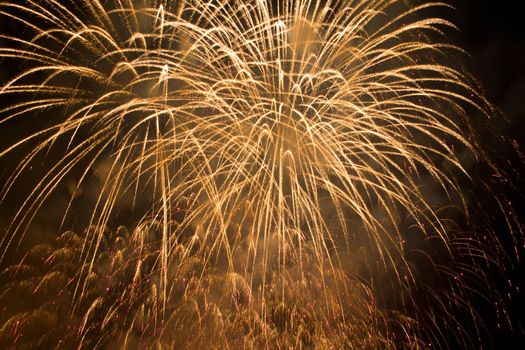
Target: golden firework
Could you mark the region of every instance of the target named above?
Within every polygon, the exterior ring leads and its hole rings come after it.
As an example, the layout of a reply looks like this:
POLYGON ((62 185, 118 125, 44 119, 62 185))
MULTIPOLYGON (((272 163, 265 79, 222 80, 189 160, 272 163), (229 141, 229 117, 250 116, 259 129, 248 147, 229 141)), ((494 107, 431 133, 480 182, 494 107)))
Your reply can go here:
MULTIPOLYGON (((1 125, 19 118, 48 118, 48 124, 0 152, 0 158, 32 145, 0 193, 5 198, 23 173, 45 153, 60 151, 60 158, 50 164, 16 214, 2 240, 2 259, 26 232, 36 212, 66 179, 75 178, 73 202, 94 175, 102 181, 89 212, 92 229, 74 240, 78 255, 66 259, 74 268, 68 284, 72 302, 83 315, 76 328, 79 346, 102 347, 115 340, 121 346, 171 347, 213 346, 278 347, 381 347, 443 345, 444 326, 438 318, 451 314, 449 301, 477 320, 458 282, 446 292, 433 290, 407 256, 417 250, 441 277, 451 282, 458 272, 447 264, 458 254, 477 255, 454 229, 443 209, 449 206, 466 211, 459 180, 470 177, 464 160, 477 154, 466 128, 465 109, 487 110, 467 76, 448 62, 446 55, 462 51, 446 42, 443 34, 455 27, 447 21, 430 15, 435 8, 447 7, 441 3, 408 4, 399 0, 334 1, 196 0, 169 2, 27 0, 0 3, 0 14, 23 25, 32 34, 2 37, 11 44, 0 48, 1 58, 23 58, 27 68, 2 86, 1 95, 17 100, 2 110, 1 125), (148 203, 129 238, 115 238, 105 229, 123 201, 148 203), (104 297, 92 291, 106 274, 108 289, 120 291, 104 297), (419 307, 421 289, 432 309, 419 307), (141 341, 129 337, 141 327, 143 331, 141 341), (119 279, 119 271, 129 269, 125 278, 119 279), (116 316, 126 320, 119 329, 116 316), (206 339, 206 331, 217 336, 206 339)), ((50 280, 64 274, 63 265, 44 277, 50 280)), ((55 250, 51 255, 72 254, 67 250, 55 250)))

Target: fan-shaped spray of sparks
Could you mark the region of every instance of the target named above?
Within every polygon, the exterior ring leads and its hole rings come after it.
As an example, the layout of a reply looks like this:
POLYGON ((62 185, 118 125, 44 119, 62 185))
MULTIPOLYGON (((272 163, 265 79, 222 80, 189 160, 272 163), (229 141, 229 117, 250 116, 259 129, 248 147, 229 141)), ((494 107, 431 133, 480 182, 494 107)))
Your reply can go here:
MULTIPOLYGON (((14 96, 16 102, 2 110, 2 125, 20 118, 49 118, 48 124, 0 153, 2 158, 27 145, 33 145, 1 192, 5 199, 21 175, 42 155, 60 150, 61 158, 52 163, 19 210, 2 242, 2 258, 24 235, 35 214, 63 180, 76 175, 78 193, 96 171, 103 180, 90 214, 92 229, 72 244, 48 254, 51 267, 59 254, 71 255, 38 282, 62 275, 76 309, 84 313, 72 336, 81 346, 102 347, 117 339, 126 345, 136 328, 143 346, 193 346, 205 344, 258 347, 342 346, 349 347, 425 346, 423 340, 442 345, 445 328, 459 329, 448 302, 476 317, 455 278, 456 271, 445 263, 454 255, 477 255, 463 239, 459 244, 442 206, 451 204, 463 208, 458 178, 469 176, 454 147, 472 155, 476 153, 465 130, 464 108, 469 106, 482 111, 485 107, 465 76, 444 61, 448 53, 462 51, 441 41, 452 23, 427 15, 434 8, 447 6, 438 2, 412 6, 400 0, 333 1, 285 0, 215 1, 195 0, 167 2, 26 0, 0 3, 1 15, 26 27, 32 37, 3 36, 8 45, 0 49, 2 58, 23 58, 27 69, 1 87, 2 96, 14 96), (153 221, 155 229, 139 226, 128 238, 111 238, 104 227, 117 212, 119 202, 151 203, 140 221, 153 221), (407 257, 407 231, 426 243, 431 240, 433 249, 417 247, 429 266, 455 287, 441 293, 427 284, 407 257), (108 275, 105 284, 112 294, 93 298, 93 277, 108 275), (421 307, 415 294, 422 289, 430 309, 421 307), (216 340, 203 336, 213 328, 216 340), (183 332, 196 335, 181 342, 183 332), (451 318, 444 326, 439 317, 451 318)), ((462 329, 459 342, 469 343, 462 329)))

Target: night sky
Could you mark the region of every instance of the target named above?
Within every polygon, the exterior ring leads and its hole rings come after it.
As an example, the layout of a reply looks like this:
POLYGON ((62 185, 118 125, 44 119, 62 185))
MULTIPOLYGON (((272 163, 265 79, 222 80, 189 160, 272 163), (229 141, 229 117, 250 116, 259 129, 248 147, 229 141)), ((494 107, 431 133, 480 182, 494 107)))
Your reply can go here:
MULTIPOLYGON (((469 67, 474 76, 478 78, 489 100, 501 109, 508 119, 508 124, 504 127, 506 135, 515 140, 524 150, 525 142, 525 109, 524 105, 525 93, 525 28, 523 24, 522 12, 518 10, 516 1, 467 0, 463 1, 457 0, 450 3, 455 4, 457 9, 454 20, 461 31, 460 43, 472 57, 469 67)), ((509 191, 508 195, 512 200, 516 208, 525 207, 523 198, 525 179, 522 174, 525 170, 524 164, 516 161, 515 191, 509 191)), ((510 334, 499 334, 495 339, 494 348, 499 349, 522 349, 525 339, 524 335, 517 332, 510 334)), ((525 300, 522 293, 519 298, 515 299, 513 306, 523 323, 525 319, 525 300)), ((515 269, 514 274, 521 285, 525 284, 525 266, 522 261, 515 269)), ((519 216, 525 222, 525 214, 522 208, 519 216)))
MULTIPOLYGON (((503 168, 513 168, 513 188, 504 190, 516 208, 522 222, 525 222, 525 202, 523 197, 525 186, 525 166, 512 149, 510 142, 520 146, 520 152, 525 148, 525 29, 523 23, 523 12, 517 8, 518 1, 508 0, 499 1, 487 0, 446 0, 456 9, 450 18, 460 31, 454 39, 458 45, 464 48, 472 58, 464 63, 467 68, 478 81, 485 95, 501 112, 499 118, 508 120, 499 126, 508 139, 500 144, 495 141, 494 146, 500 154, 500 163, 503 168)), ((522 349, 525 339, 522 331, 502 332, 497 329, 497 325, 493 323, 489 312, 486 316, 493 341, 487 341, 482 348, 507 349, 522 349)), ((523 293, 513 300, 512 308, 517 318, 521 319, 522 327, 525 322, 525 299, 523 293)), ((521 259, 521 263, 516 264, 511 274, 523 287, 525 283, 525 265, 521 259)), ((490 134, 485 136, 488 141, 498 139, 497 135, 490 134)), ((492 203, 488 200, 483 204, 490 208, 492 203)))
POLYGON ((518 10, 516 1, 464 0, 448 0, 452 5, 456 6, 454 21, 461 31, 459 42, 472 57, 469 67, 474 75, 479 79, 486 92, 486 96, 495 104, 509 117, 511 126, 509 130, 523 145, 525 140, 525 109, 522 104, 525 92, 525 66, 523 58, 525 54, 525 28, 523 24, 522 12, 518 10))
MULTIPOLYGON (((520 150, 525 150, 525 27, 522 10, 518 9, 518 0, 444 0, 456 8, 454 12, 448 11, 446 17, 459 27, 460 33, 453 34, 451 39, 472 56, 465 62, 465 66, 479 82, 480 86, 488 100, 501 110, 501 116, 507 117, 507 122, 501 123, 502 134, 507 135, 507 139, 495 147, 501 149, 499 162, 502 167, 511 166, 513 187, 504 190, 525 223, 525 202, 523 197, 525 186, 525 179, 522 175, 525 171, 525 165, 521 162, 514 146, 518 145, 520 150)), ((487 341, 486 348, 519 349, 525 344, 525 336, 518 328, 515 332, 491 330, 493 341, 487 341)), ((523 286, 523 292, 514 299, 513 310, 525 325, 525 263, 523 258, 509 273, 523 286)), ((46 237, 56 231, 58 225, 51 215, 37 217, 37 223, 40 228, 36 234, 46 237)), ((10 208, 3 205, 0 210, 0 230, 3 231, 12 213, 10 208)), ((0 80, 3 81, 16 72, 17 67, 1 65, 0 70, 0 80)), ((3 180, 7 174, 6 170, 14 164, 5 159, 0 161, 0 179, 3 180)), ((4 135, 5 130, 0 129, 0 150, 12 141, 12 135, 4 135)), ((13 31, 13 28, 4 28, 4 23, 0 20, 0 31, 4 33, 13 31)), ((489 319, 487 323, 490 327, 496 325, 489 319)), ((58 196, 57 201, 64 201, 66 197, 58 196)), ((486 317, 490 317, 490 310, 486 310, 486 317)), ((487 138, 495 137, 487 134, 487 138)), ((488 208, 492 203, 487 203, 488 208)))

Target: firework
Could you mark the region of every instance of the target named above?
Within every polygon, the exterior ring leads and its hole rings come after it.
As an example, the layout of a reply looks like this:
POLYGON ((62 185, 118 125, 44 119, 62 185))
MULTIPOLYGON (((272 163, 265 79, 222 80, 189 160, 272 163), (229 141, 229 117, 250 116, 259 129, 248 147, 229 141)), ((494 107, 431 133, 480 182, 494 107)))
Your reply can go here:
POLYGON ((82 236, 60 236, 61 243, 34 248, 28 256, 43 255, 46 265, 20 264, 23 283, 14 282, 5 292, 14 294, 16 288, 52 296, 53 304, 40 303, 37 309, 12 310, 0 334, 14 344, 23 338, 16 322, 51 324, 67 313, 74 322, 59 335, 43 330, 43 344, 70 344, 91 348, 110 346, 179 347, 347 347, 446 346, 444 336, 451 331, 465 347, 475 338, 454 314, 462 309, 474 325, 481 323, 469 300, 470 280, 480 281, 480 263, 492 264, 491 254, 473 233, 462 232, 451 217, 468 215, 468 202, 461 185, 469 179, 468 163, 481 155, 472 142, 465 110, 476 110, 481 117, 490 110, 467 76, 447 61, 447 54, 462 55, 460 49, 446 43, 444 36, 454 25, 430 14, 445 4, 427 3, 415 6, 396 0, 338 1, 210 1, 148 2, 84 0, 80 2, 45 0, 0 3, 0 12, 8 20, 22 24, 31 36, 2 36, 9 44, 0 48, 0 57, 24 59, 23 71, 3 85, 0 94, 16 101, 2 110, 1 125, 22 118, 47 119, 45 125, 0 152, 0 158, 30 147, 0 192, 4 201, 27 170, 49 154, 61 154, 58 159, 44 162, 45 171, 18 210, 1 242, 1 260, 23 239, 33 219, 55 190, 73 179, 72 199, 64 214, 65 223, 88 187, 89 230, 82 236), (117 216, 122 202, 132 202, 137 225, 131 234, 112 234, 105 227, 117 216), (94 190, 89 184, 95 177, 100 185, 94 190), (60 309, 70 303, 74 312, 60 309))

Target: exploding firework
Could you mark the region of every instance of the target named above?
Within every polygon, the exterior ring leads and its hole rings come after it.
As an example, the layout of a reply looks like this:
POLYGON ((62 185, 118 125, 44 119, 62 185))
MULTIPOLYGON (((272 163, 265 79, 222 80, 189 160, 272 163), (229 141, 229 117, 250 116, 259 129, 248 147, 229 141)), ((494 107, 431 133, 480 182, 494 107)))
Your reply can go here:
POLYGON ((0 152, 3 159, 20 150, 26 152, 1 192, 3 202, 34 163, 46 169, 19 208, 1 242, 1 260, 24 238, 33 218, 57 188, 74 179, 72 198, 64 213, 64 224, 83 198, 87 204, 89 230, 82 235, 62 234, 56 243, 34 247, 18 265, 6 269, 2 276, 13 280, 1 295, 6 299, 14 293, 24 293, 42 301, 6 309, 0 342, 36 346, 23 336, 32 327, 40 330, 37 346, 118 347, 342 348, 447 347, 446 334, 453 334, 460 346, 474 345, 482 322, 469 298, 485 289, 482 265, 499 265, 494 255, 499 240, 491 234, 489 244, 477 239, 487 232, 465 232, 457 222, 468 218, 469 200, 462 186, 470 181, 469 163, 485 160, 469 131, 468 110, 484 118, 490 109, 466 75, 446 56, 463 52, 443 39, 453 24, 430 15, 434 9, 447 6, 438 2, 413 5, 397 0, 337 1, 189 1, 163 2, 39 0, 0 3, 0 14, 26 28, 28 34, 3 36, 2 58, 23 58, 23 71, 3 85, 0 94, 15 101, 2 110, 2 127, 22 118, 45 119, 45 124, 0 152), (113 234, 105 227, 117 217, 122 202, 131 202, 137 226, 129 233, 122 229, 113 234), (56 324, 67 317, 72 323, 51 329, 37 324, 56 324), (100 183, 94 190, 90 183, 95 177, 100 183), (50 162, 48 154, 61 155, 50 162))

